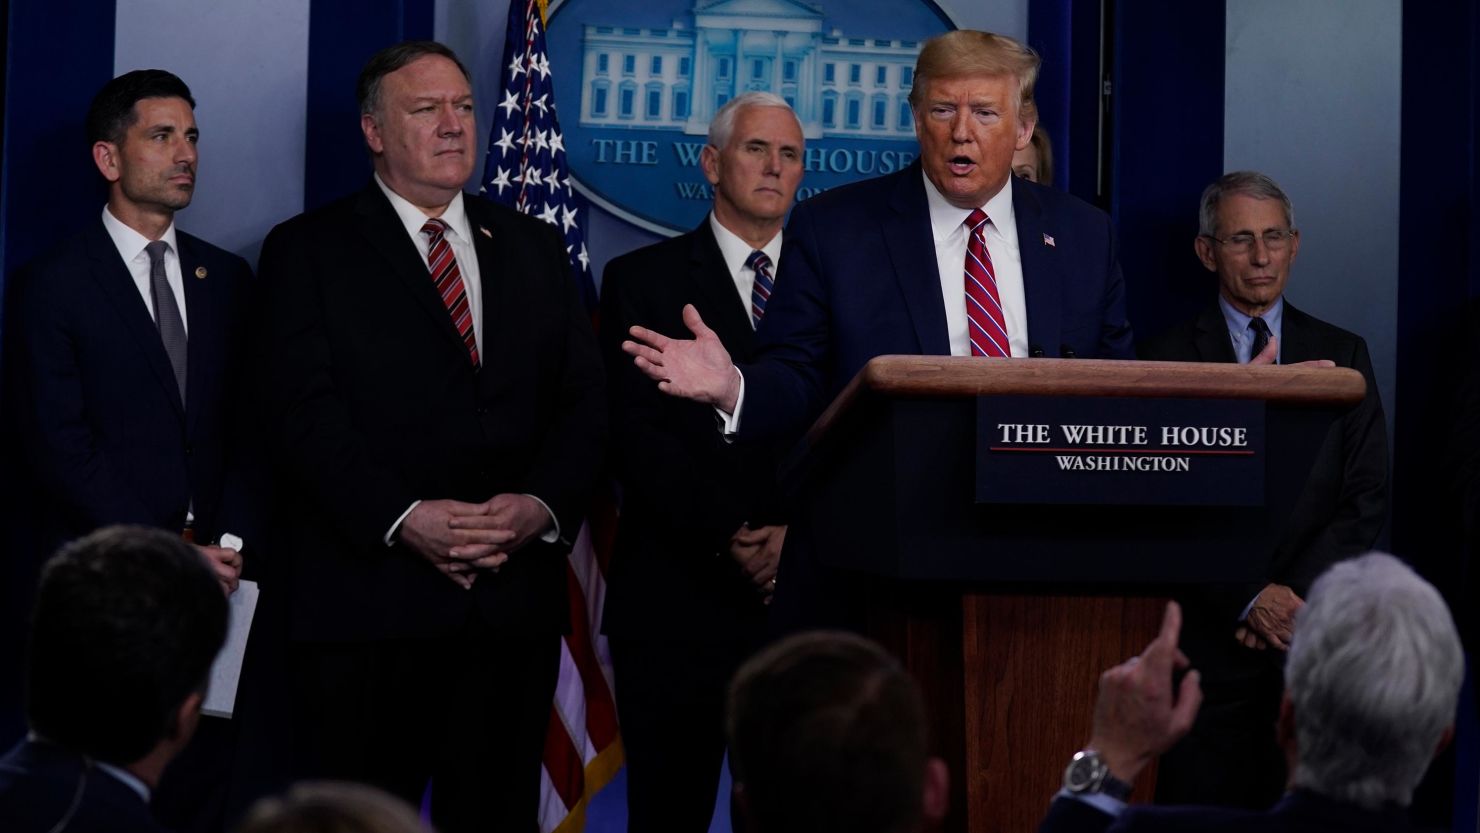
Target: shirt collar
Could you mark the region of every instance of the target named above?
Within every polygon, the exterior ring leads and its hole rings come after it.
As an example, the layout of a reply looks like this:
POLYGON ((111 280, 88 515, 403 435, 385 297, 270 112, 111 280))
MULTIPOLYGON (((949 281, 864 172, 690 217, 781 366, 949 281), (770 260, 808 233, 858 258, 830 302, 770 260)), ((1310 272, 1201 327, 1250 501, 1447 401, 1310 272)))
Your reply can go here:
MULTIPOLYGON (((730 274, 737 275, 744 266, 753 249, 748 243, 722 225, 711 211, 709 215, 710 226, 730 274)), ((782 246, 782 233, 779 232, 761 249, 771 261, 774 273, 782 246)))
MULTIPOLYGON (((93 760, 90 762, 100 770, 115 778, 140 796, 146 805, 150 802, 152 792, 145 782, 132 773, 120 767, 100 761, 93 760)), ((27 740, 32 743, 39 743, 62 748, 59 744, 53 742, 33 730, 28 732, 27 740)), ((82 756, 85 763, 88 759, 86 756, 82 756)))
MULTIPOLYGON (((963 209, 949 203, 922 169, 921 174, 925 184, 928 208, 934 241, 938 244, 958 233, 973 209, 963 209)), ((1003 187, 981 207, 985 211, 999 234, 1010 243, 1016 244, 1016 229, 1012 195, 1014 177, 1010 175, 1003 187)))
POLYGON ((97 768, 118 780, 138 794, 147 805, 151 799, 151 790, 141 779, 124 769, 101 761, 94 761, 97 768))
MULTIPOLYGON (((147 245, 152 241, 114 216, 106 204, 102 212, 102 221, 109 236, 125 262, 131 262, 143 254, 147 245)), ((166 243, 172 252, 179 253, 175 225, 171 222, 159 239, 166 243)))
MULTIPOLYGON (((1218 302, 1230 334, 1236 339, 1244 338, 1252 317, 1245 314, 1233 306, 1220 292, 1218 296, 1218 302)), ((1261 317, 1276 338, 1280 338, 1283 307, 1283 296, 1279 296, 1274 303, 1261 317)))
MULTIPOLYGON (((373 178, 386 197, 410 236, 414 239, 418 238, 429 216, 393 190, 376 173, 373 178)), ((464 204, 464 194, 459 191, 438 219, 446 223, 450 231, 448 237, 452 239, 460 238, 462 242, 471 243, 473 239, 464 204)))

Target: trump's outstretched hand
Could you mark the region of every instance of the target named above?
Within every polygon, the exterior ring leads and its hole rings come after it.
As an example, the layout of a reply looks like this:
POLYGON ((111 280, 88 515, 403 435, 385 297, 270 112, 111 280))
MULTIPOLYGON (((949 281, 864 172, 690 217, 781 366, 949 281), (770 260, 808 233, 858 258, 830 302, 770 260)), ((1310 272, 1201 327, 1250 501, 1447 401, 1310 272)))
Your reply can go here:
POLYGON ((691 340, 674 339, 640 326, 633 326, 629 332, 631 339, 623 342, 622 349, 634 358, 635 365, 646 375, 658 382, 658 389, 665 393, 715 406, 732 415, 738 402, 740 378, 729 354, 716 334, 706 325, 693 305, 685 305, 682 314, 684 322, 693 335, 691 340))

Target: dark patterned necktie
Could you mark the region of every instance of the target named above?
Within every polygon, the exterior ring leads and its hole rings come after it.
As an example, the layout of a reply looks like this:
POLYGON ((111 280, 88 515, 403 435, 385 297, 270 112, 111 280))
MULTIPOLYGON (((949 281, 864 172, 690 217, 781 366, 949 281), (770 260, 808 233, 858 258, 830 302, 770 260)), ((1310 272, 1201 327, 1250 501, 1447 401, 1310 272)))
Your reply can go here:
POLYGON ((1266 322, 1261 317, 1255 317, 1250 320, 1248 327, 1253 333, 1253 341, 1250 353, 1251 361, 1265 350, 1270 340, 1271 333, 1266 322))

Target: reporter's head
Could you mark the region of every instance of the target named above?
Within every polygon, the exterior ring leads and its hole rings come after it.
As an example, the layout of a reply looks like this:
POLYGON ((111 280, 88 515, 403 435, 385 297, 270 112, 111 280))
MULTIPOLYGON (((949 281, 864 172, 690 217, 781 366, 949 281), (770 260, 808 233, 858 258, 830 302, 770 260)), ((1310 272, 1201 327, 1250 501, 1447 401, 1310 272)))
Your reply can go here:
POLYGON ((101 761, 123 766, 147 756, 162 742, 187 740, 193 728, 210 665, 225 639, 227 606, 213 573, 193 547, 176 535, 140 527, 109 527, 64 546, 43 568, 29 639, 27 713, 31 728, 45 739, 101 761))
POLYGON ((845 830, 855 833, 900 833, 917 828, 922 820, 939 821, 946 809, 947 774, 944 762, 929 755, 928 724, 919 689, 902 667, 878 646, 856 635, 838 632, 813 632, 790 637, 761 652, 742 667, 731 686, 728 727, 735 800, 753 833, 788 833, 792 831, 845 830))
POLYGON ((1374 553, 1334 565, 1313 584, 1306 605, 1300 610, 1285 670, 1286 694, 1281 730, 1295 745, 1294 785, 1372 810, 1387 804, 1409 805, 1415 787, 1451 731, 1463 674, 1463 655, 1453 619, 1438 591, 1392 555, 1374 553))

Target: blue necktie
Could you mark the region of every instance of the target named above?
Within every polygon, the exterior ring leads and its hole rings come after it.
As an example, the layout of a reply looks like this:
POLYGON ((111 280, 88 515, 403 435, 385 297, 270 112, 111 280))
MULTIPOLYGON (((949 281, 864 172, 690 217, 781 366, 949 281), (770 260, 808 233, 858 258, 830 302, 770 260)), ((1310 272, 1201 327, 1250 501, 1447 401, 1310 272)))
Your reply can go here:
POLYGON ((765 308, 774 287, 774 282, 771 273, 771 260, 763 251, 754 250, 746 260, 745 265, 755 271, 755 278, 752 291, 751 310, 754 325, 758 327, 765 313, 765 308))

